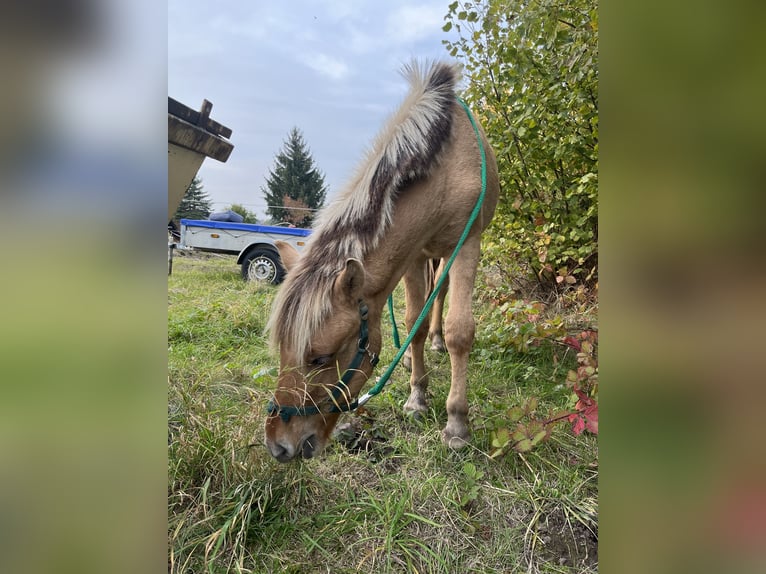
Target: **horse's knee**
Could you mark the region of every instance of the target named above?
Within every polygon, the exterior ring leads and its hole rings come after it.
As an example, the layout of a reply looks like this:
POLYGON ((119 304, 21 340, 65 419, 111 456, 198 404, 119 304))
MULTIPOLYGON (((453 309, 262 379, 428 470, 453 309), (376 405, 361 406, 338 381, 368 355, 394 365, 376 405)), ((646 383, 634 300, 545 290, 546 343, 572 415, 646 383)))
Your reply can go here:
POLYGON ((471 315, 467 315, 458 320, 450 321, 446 324, 445 340, 447 348, 450 353, 462 353, 469 352, 473 344, 475 333, 475 321, 471 315))

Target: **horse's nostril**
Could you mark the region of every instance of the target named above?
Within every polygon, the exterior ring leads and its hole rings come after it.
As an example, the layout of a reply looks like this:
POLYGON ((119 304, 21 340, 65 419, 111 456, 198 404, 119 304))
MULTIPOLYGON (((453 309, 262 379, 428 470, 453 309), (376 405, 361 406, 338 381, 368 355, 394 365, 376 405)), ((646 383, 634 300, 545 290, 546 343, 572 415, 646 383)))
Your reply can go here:
POLYGON ((280 462, 287 462, 293 459, 295 455, 294 449, 288 446, 284 446, 278 443, 267 443, 269 450, 273 457, 277 459, 280 462))
POLYGON ((312 434, 311 436, 307 437, 304 441, 302 445, 302 457, 307 459, 313 457, 316 451, 317 441, 316 435, 312 434))

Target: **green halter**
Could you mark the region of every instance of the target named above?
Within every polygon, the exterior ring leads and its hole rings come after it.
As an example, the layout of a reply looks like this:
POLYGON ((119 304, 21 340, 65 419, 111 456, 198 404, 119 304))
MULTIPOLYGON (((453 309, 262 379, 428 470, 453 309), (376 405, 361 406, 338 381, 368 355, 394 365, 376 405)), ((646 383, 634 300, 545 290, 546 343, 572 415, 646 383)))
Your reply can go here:
MULTIPOLYGON (((348 401, 346 397, 350 394, 348 386, 353 376, 361 365, 365 357, 369 356, 370 362, 373 368, 379 363, 379 356, 369 351, 368 307, 361 301, 359 309, 361 321, 357 352, 341 378, 333 387, 330 400, 332 404, 326 412, 330 413, 351 411, 358 407, 358 401, 348 401), (341 394, 346 395, 341 403, 341 394)), ((318 405, 304 405, 300 406, 278 405, 272 400, 267 404, 267 411, 270 416, 278 415, 286 424, 292 416, 309 416, 323 412, 318 405)))

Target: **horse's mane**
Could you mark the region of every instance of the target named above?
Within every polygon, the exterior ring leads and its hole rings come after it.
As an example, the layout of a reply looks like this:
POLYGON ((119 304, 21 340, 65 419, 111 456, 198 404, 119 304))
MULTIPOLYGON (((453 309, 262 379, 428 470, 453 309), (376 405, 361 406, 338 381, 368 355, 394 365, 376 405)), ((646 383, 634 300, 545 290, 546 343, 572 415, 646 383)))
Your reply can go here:
POLYGON ((455 87, 459 74, 457 66, 440 62, 433 63, 425 67, 413 62, 403 68, 402 73, 410 82, 410 90, 405 100, 378 135, 355 175, 334 201, 319 213, 310 242, 296 265, 288 274, 276 297, 267 327, 274 349, 283 341, 300 357, 305 356, 311 338, 330 312, 331 292, 335 278, 349 258, 363 259, 376 246, 391 224, 394 202, 398 190, 408 183, 428 176, 436 164, 441 150, 450 136, 455 102, 455 87))

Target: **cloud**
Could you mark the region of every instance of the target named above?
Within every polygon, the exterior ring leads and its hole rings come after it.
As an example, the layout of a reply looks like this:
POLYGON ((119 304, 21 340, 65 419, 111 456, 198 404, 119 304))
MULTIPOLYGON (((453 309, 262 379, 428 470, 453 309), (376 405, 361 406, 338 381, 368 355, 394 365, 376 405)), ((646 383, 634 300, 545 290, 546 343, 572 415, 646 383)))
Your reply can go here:
POLYGON ((447 9, 441 3, 430 5, 408 5, 400 6, 389 15, 386 28, 389 37, 394 38, 399 43, 413 43, 432 35, 442 34, 441 28, 444 24, 444 19, 447 9))
POLYGON ((314 70, 323 75, 335 80, 339 80, 345 78, 349 72, 348 66, 343 62, 337 59, 322 53, 308 55, 304 59, 304 63, 314 70))

